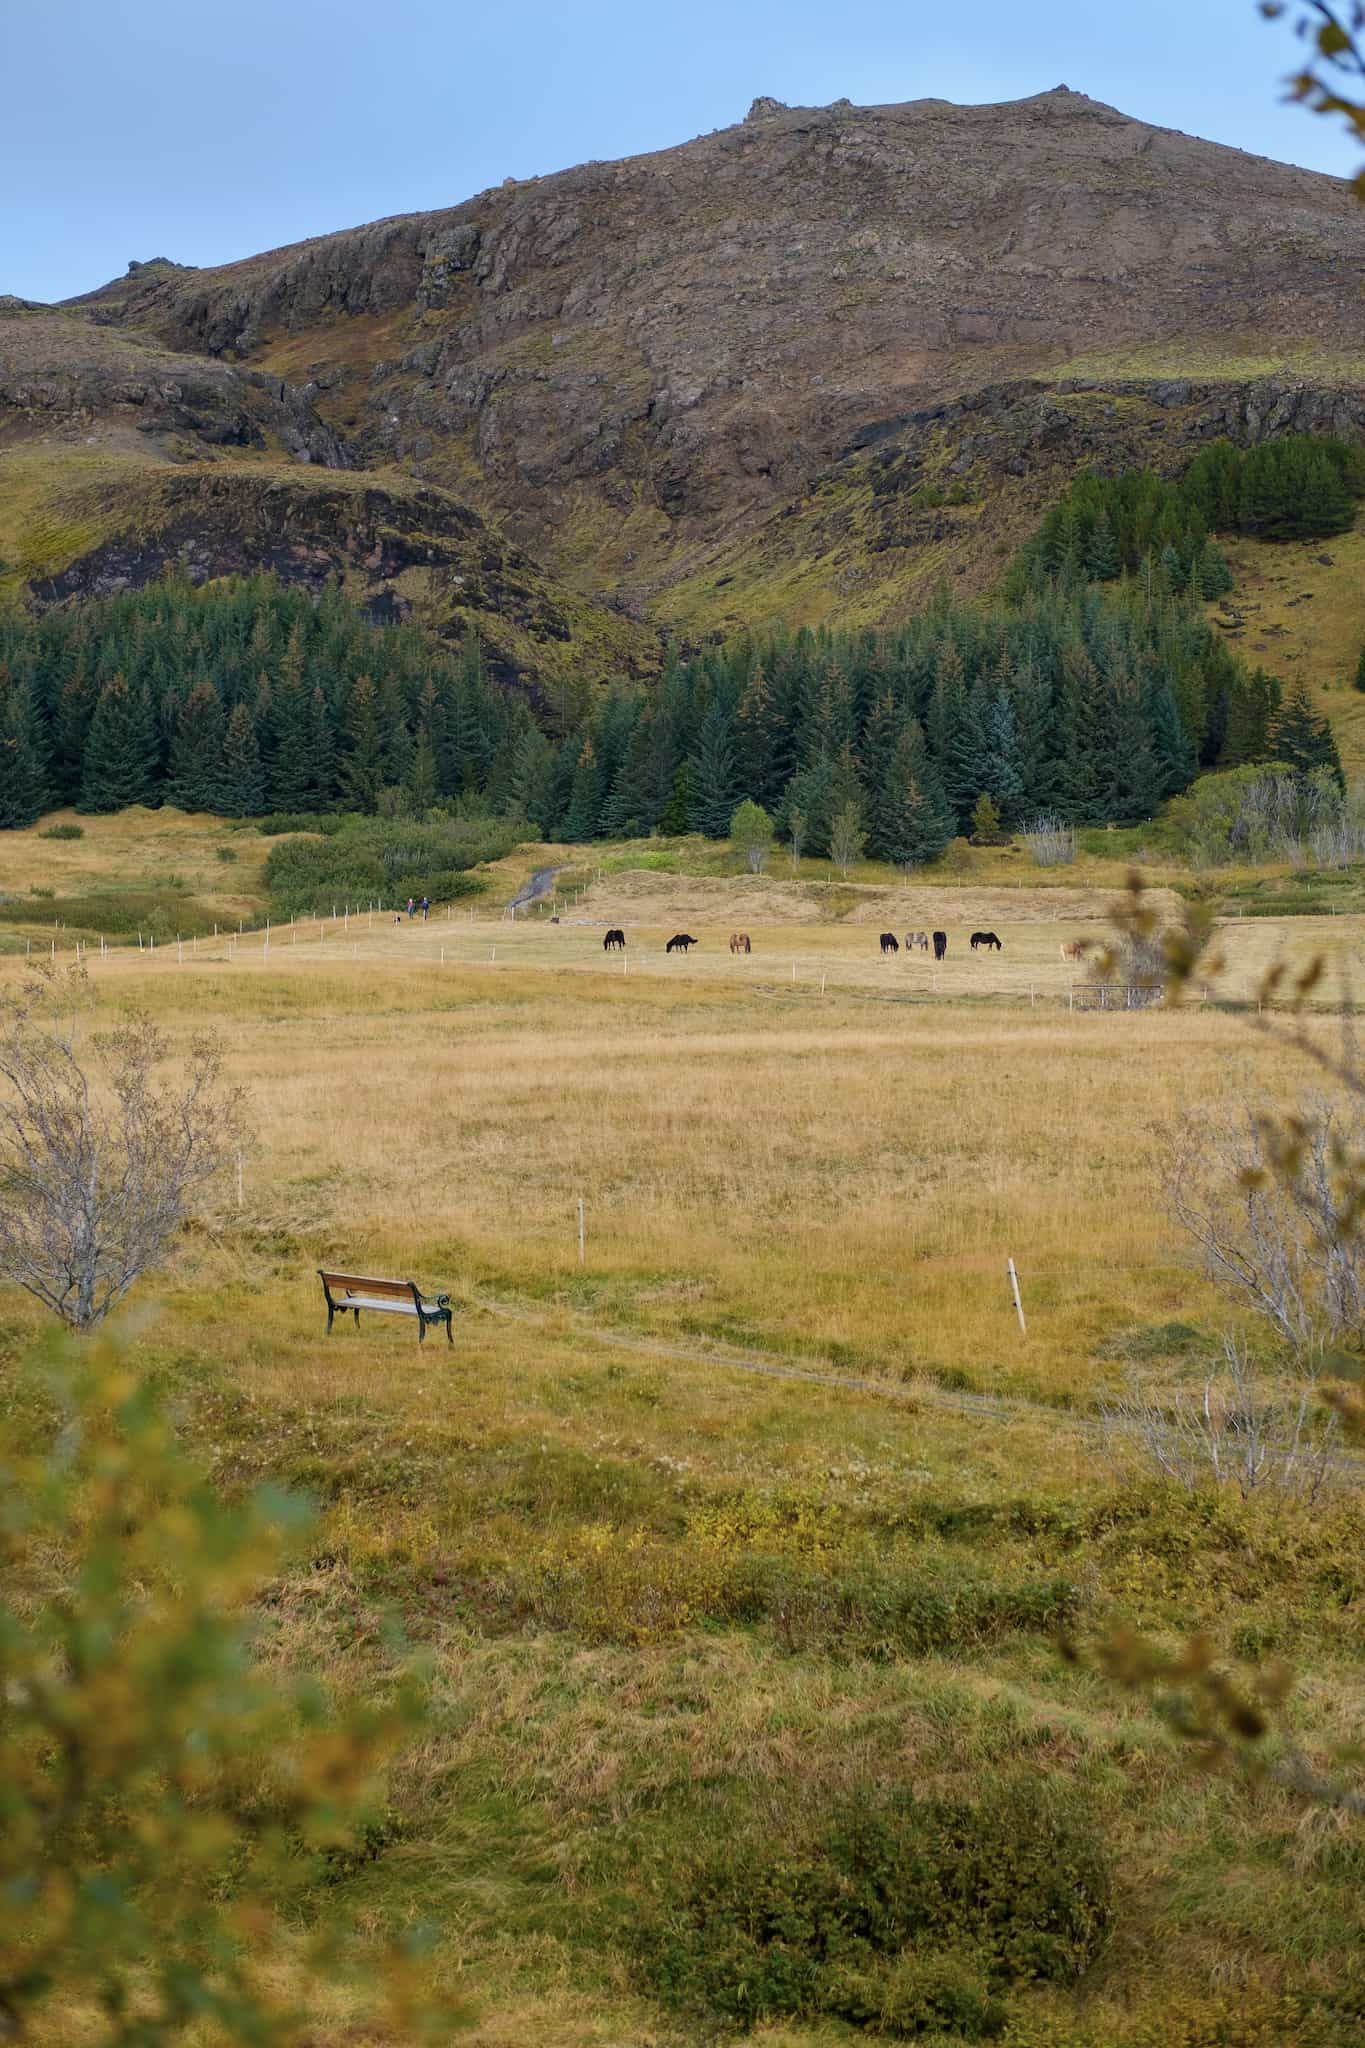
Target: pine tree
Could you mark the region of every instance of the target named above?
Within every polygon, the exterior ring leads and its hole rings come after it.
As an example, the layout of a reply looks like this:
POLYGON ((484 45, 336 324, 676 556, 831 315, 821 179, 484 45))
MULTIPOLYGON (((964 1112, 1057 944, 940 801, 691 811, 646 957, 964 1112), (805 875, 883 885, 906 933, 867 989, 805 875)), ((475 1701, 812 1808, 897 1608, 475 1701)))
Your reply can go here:
POLYGON ((54 794, 61 803, 73 803, 80 793, 84 753, 98 695, 84 658, 79 658, 62 685, 56 706, 53 757, 54 794))
POLYGON ((718 692, 703 721, 693 762, 691 827, 709 838, 722 839, 728 836, 730 820, 740 791, 737 785, 733 721, 728 701, 718 692))
POLYGON ((408 806, 413 816, 419 820, 425 817, 435 802, 438 792, 438 780, 435 753, 425 728, 417 736, 414 746, 405 789, 408 806))
POLYGON ((204 678, 195 684, 179 710, 172 739, 165 799, 185 811, 221 811, 223 790, 223 759, 226 723, 220 698, 212 683, 204 678))
POLYGON ((1086 547, 1084 557, 1086 574, 1093 581, 1110 581, 1118 578, 1122 569, 1121 557, 1107 510, 1102 507, 1086 547))
POLYGON ((1329 770, 1340 789, 1344 791, 1345 783, 1339 754, 1329 721, 1314 712, 1306 684, 1297 683, 1280 711, 1272 738, 1272 759, 1286 763, 1297 775, 1305 777, 1321 767, 1329 770))
POLYGON ((599 831, 602 798, 601 773, 592 738, 584 737, 573 776, 567 812, 562 827, 564 837, 573 842, 583 842, 593 839, 599 831))
POLYGON ((1197 767, 1196 757, 1180 719, 1173 695, 1167 683, 1163 679, 1149 690, 1146 711, 1155 769, 1155 798, 1158 803, 1184 790, 1194 778, 1197 767))
POLYGON ((375 812, 383 783, 383 746, 378 714, 377 693, 370 677, 362 673, 352 685, 345 720, 345 749, 341 763, 340 784, 343 800, 347 808, 366 813, 375 812))
POLYGON ((0 830, 28 827, 42 814, 47 796, 44 764, 32 713, 30 692, 0 663, 0 830))
POLYGON ((220 807, 224 815, 231 817, 259 816, 264 807, 265 781, 252 710, 246 702, 239 702, 233 709, 228 719, 223 749, 220 807))
POLYGON ((953 835, 953 825, 940 780, 928 752, 922 729, 913 719, 903 726, 877 779, 873 799, 873 822, 868 844, 875 855, 905 869, 930 863, 939 857, 953 835))
POLYGON ((677 768, 668 800, 660 821, 662 831, 672 836, 679 836, 689 831, 693 803, 691 762, 684 760, 677 768))
POLYGON ((515 750, 509 789, 509 804, 514 814, 524 817, 533 828, 546 836, 551 819, 551 785, 553 776, 554 756, 549 742, 539 728, 532 725, 523 734, 515 750))
POLYGON ((133 687, 119 670, 102 689, 92 718, 84 755, 79 810, 95 814, 115 812, 134 804, 155 804, 159 796, 160 749, 155 723, 144 687, 133 687))
POLYGON ((331 711, 321 686, 313 686, 309 700, 307 763, 309 796, 304 808, 328 809, 336 796, 336 745, 331 711))

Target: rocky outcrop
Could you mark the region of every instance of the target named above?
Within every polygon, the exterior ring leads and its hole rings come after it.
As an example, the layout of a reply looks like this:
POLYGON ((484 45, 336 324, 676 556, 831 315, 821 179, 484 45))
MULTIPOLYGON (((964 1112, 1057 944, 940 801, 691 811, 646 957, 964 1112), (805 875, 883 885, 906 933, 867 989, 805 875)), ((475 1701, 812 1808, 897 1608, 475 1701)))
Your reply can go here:
POLYGON ((134 433, 172 459, 222 449, 275 449, 294 460, 330 468, 348 467, 350 458, 341 438, 317 414, 310 394, 265 371, 188 358, 142 344, 134 338, 93 333, 85 323, 45 308, 0 308, 0 447, 24 440, 58 437, 93 444, 134 433))

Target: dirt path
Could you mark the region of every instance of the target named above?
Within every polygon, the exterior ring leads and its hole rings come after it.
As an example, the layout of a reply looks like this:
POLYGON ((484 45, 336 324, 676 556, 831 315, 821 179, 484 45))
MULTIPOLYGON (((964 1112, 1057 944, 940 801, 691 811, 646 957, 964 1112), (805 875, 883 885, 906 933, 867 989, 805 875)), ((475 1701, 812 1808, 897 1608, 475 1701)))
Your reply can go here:
POLYGON ((560 872, 566 871, 563 865, 536 868, 530 878, 505 907, 510 910, 528 907, 552 893, 554 880, 560 872))
MULTIPOLYGON (((570 1333, 614 1349, 705 1367, 828 1386, 871 1395, 914 1409, 927 1408, 996 1421, 1038 1423, 1093 1440, 1136 1433, 1121 1423, 1021 1397, 949 1390, 923 1378, 907 1384, 836 1372, 812 1357, 799 1364, 781 1363, 755 1352, 724 1346, 700 1348, 646 1335, 598 1326, 570 1311, 568 1315, 570 1333)), ((564 1321, 565 1311, 550 1312, 488 1296, 478 1296, 475 1305, 494 1315, 543 1327, 564 1321)), ((1365 1473, 1365 1457, 1341 1447, 1331 1460, 1342 1472, 1365 1473)))

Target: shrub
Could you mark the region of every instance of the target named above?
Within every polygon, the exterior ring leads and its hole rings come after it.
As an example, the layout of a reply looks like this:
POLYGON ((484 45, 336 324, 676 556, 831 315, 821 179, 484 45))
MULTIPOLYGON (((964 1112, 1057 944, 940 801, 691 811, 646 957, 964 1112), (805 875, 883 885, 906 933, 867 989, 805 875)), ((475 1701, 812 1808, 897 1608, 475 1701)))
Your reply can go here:
POLYGON ((776 2016, 832 2020, 904 2036, 937 2029, 978 2040, 1000 2030, 999 1993, 1013 1983, 1073 1982, 1099 1949, 1110 1919, 1110 1874, 1098 1834, 1076 1801, 1029 1779, 999 1782, 980 1800, 917 1800, 911 1793, 865 1790, 830 1807, 819 1825, 775 1842, 769 1829, 732 1834, 723 1847, 667 1876, 635 1934, 637 1972, 647 1988, 674 2008, 704 2012, 747 2027, 776 2016))
POLYGON ((395 901, 411 894, 446 900, 477 893, 480 885, 466 872, 478 863, 503 857, 517 842, 517 829, 498 819, 452 819, 434 823, 348 818, 326 837, 291 837, 270 850, 265 869, 273 916, 278 922, 340 902, 395 901))
POLYGON ((58 841, 78 841, 84 837, 84 827, 75 823, 58 823, 42 830, 38 836, 45 840, 58 841))
POLYGON ((217 846, 216 857, 220 863, 231 864, 237 862, 238 854, 234 848, 225 844, 217 846))

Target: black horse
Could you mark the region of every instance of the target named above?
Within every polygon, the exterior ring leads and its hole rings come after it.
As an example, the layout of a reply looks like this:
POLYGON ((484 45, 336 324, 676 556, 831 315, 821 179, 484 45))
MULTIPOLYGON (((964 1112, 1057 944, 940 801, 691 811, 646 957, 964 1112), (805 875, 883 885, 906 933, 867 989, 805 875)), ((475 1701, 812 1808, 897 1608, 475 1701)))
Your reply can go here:
POLYGON ((980 947, 997 950, 1002 950, 1002 942, 994 932, 982 931, 972 932, 969 943, 972 950, 976 950, 980 947))
POLYGON ((948 938, 945 932, 935 930, 932 935, 933 948, 935 961, 939 962, 945 957, 948 949, 948 938))
POLYGON ((883 955, 899 952, 899 943, 894 933, 884 932, 880 935, 880 948, 883 955))
POLYGON ((677 933, 666 942, 666 953, 670 954, 679 950, 686 953, 691 946, 698 943, 694 936, 683 933, 677 933))
POLYGON ((612 928, 607 930, 603 942, 603 950, 624 949, 626 944, 624 931, 620 928, 612 928))

